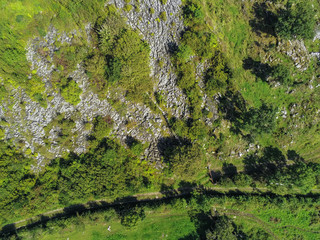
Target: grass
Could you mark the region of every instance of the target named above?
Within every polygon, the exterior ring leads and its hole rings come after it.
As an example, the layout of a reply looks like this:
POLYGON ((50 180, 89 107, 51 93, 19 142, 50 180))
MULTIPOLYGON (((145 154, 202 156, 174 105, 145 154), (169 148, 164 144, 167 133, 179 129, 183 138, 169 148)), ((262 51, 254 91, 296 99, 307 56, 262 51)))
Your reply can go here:
MULTIPOLYGON (((250 201, 234 201, 234 199, 228 199, 222 204, 216 205, 217 208, 220 207, 221 211, 235 213, 236 218, 234 218, 235 222, 242 225, 246 231, 254 226, 259 227, 271 232, 280 239, 294 239, 294 237, 298 232, 301 236, 300 239, 317 239, 320 233, 320 228, 319 223, 315 224, 311 224, 311 215, 316 204, 311 204, 311 202, 306 201, 306 203, 302 205, 294 202, 296 201, 292 198, 285 201, 280 204, 276 204, 276 199, 273 203, 266 199, 260 202, 250 201), (221 210, 226 208, 227 210, 221 210)), ((232 217, 232 214, 228 216, 232 217)))
POLYGON ((103 2, 98 0, 92 1, 86 1, 76 2, 68 0, 53 1, 45 0, 27 0, 23 1, 14 0, 10 1, 4 0, 1 4, 0 12, 1 16, 0 23, 0 34, 1 40, 0 51, 4 53, 0 57, 0 75, 6 82, 7 91, 11 88, 20 86, 24 88, 33 96, 34 90, 29 88, 36 87, 27 81, 28 77, 32 72, 26 58, 26 47, 29 40, 38 36, 44 37, 50 25, 54 26, 59 31, 63 31, 68 32, 81 29, 89 22, 94 20, 96 16, 103 11, 103 2))
POLYGON ((24 239, 41 239, 45 240, 62 239, 90 239, 94 240, 107 239, 113 240, 128 239, 179 239, 195 231, 195 228, 186 211, 177 211, 173 209, 165 209, 159 209, 152 211, 147 211, 145 219, 132 228, 122 226, 120 221, 116 216, 106 220, 102 217, 91 216, 91 218, 96 220, 86 220, 81 224, 78 225, 74 224, 64 228, 55 227, 54 229, 44 231, 40 229, 34 234, 27 232, 23 233, 24 239), (109 226, 111 226, 111 232, 107 231, 109 226))
MULTIPOLYGON (((276 37, 264 33, 256 34, 249 23, 256 18, 253 8, 253 5, 262 1, 241 2, 234 0, 229 0, 207 1, 203 0, 200 3, 205 14, 206 23, 219 40, 219 44, 227 60, 228 66, 232 72, 232 77, 230 87, 234 92, 240 92, 248 106, 258 108, 263 102, 278 107, 278 109, 287 109, 294 104, 301 105, 297 110, 300 117, 294 123, 289 121, 293 121, 289 115, 285 120, 279 117, 277 124, 276 135, 268 134, 260 137, 255 141, 262 147, 272 145, 286 150, 290 149, 294 149, 307 160, 316 161, 319 155, 319 148, 320 140, 318 136, 319 127, 315 123, 318 119, 317 114, 312 109, 319 109, 318 102, 319 91, 316 89, 310 89, 306 83, 315 77, 318 71, 317 61, 312 59, 307 70, 302 72, 294 67, 292 75, 297 84, 288 88, 284 86, 276 87, 272 87, 265 79, 261 79, 253 74, 251 70, 246 70, 241 66, 246 58, 251 57, 256 60, 273 66, 278 61, 285 63, 288 66, 293 66, 293 60, 283 52, 278 52, 276 47, 268 47, 272 44, 276 43, 276 37), (274 63, 268 62, 268 56, 273 57, 274 63), (307 101, 309 105, 303 109, 302 104, 307 101), (300 126, 295 128, 296 123, 300 126), (259 47, 254 43, 259 43, 259 47), (305 119, 300 118, 305 115, 305 119)), ((223 146, 222 152, 226 155, 233 149, 242 148, 243 146, 242 141, 229 139, 227 146, 223 146)), ((319 41, 313 42, 307 39, 306 46, 309 51, 319 51, 319 41)), ((221 165, 217 159, 213 159, 212 164, 217 167, 221 165)), ((237 162, 237 167, 241 168, 241 161, 234 159, 229 160, 237 162)), ((229 131, 227 129, 223 130, 225 136, 231 135, 229 131)), ((223 156, 224 159, 229 159, 229 156, 223 156)), ((318 85, 318 80, 314 80, 318 85)))
MULTIPOLYGON (((90 239, 94 240, 107 239, 119 240, 120 239, 180 239, 188 236, 188 239, 197 239, 197 232, 205 229, 197 229, 195 222, 191 222, 192 211, 189 211, 195 208, 193 199, 186 200, 171 201, 157 205, 152 205, 143 207, 145 217, 139 221, 134 227, 126 227, 121 224, 121 217, 112 209, 91 213, 90 212, 73 217, 56 220, 52 223, 48 222, 46 228, 26 229, 17 234, 24 239, 42 239, 46 240, 55 239, 90 239), (107 231, 110 225, 111 231, 107 231)), ((213 196, 208 198, 210 209, 217 209, 220 215, 226 215, 234 221, 246 234, 250 234, 254 230, 261 229, 271 235, 273 239, 294 239, 299 235, 299 239, 316 239, 320 233, 320 227, 319 222, 311 221, 316 212, 317 200, 312 200, 311 198, 297 199, 293 197, 281 198, 277 198, 257 196, 241 196, 235 197, 213 196)))

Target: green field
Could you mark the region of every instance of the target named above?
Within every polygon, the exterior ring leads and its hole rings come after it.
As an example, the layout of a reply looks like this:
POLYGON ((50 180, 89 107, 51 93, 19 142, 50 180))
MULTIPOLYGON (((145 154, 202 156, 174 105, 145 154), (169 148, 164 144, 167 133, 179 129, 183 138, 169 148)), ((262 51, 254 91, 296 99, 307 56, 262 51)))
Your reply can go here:
POLYGON ((219 216, 227 216, 233 223, 234 231, 241 233, 249 239, 303 239, 316 239, 320 236, 319 205, 318 197, 310 197, 296 198, 292 197, 250 196, 243 195, 238 197, 206 195, 195 193, 194 197, 169 200, 132 205, 113 208, 94 212, 90 211, 72 216, 53 219, 29 228, 18 230, 18 236, 22 239, 112 239, 202 239, 207 229, 214 226, 219 216), (139 215, 139 218, 132 217, 139 215))
POLYGON ((77 239, 90 239, 94 240, 107 239, 112 239, 116 240, 125 239, 180 239, 196 230, 187 215, 173 214, 169 212, 158 213, 156 212, 146 213, 146 219, 132 228, 127 229, 121 225, 119 221, 113 220, 114 221, 98 222, 93 225, 92 223, 85 226, 85 228, 80 230, 67 228, 62 230, 57 233, 51 234, 46 233, 37 239, 64 239, 69 238, 70 240, 77 239), (111 232, 108 231, 108 226, 111 226, 111 232))

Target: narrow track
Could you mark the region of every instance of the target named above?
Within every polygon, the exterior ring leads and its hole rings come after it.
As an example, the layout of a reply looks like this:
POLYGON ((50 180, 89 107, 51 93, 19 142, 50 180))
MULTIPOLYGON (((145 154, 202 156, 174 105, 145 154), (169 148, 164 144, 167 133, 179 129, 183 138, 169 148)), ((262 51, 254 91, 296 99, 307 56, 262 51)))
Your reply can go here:
MULTIPOLYGON (((11 224, 5 225, 1 230, 8 229, 10 231, 14 231, 31 226, 34 226, 40 224, 44 221, 49 221, 56 218, 63 217, 88 211, 102 209, 107 208, 134 203, 140 203, 153 202, 176 198, 187 196, 190 196, 195 189, 200 189, 196 187, 188 187, 186 188, 174 189, 170 191, 164 192, 154 192, 137 194, 119 199, 112 202, 106 199, 103 199, 92 201, 87 202, 83 204, 76 204, 68 207, 60 208, 54 210, 48 211, 33 217, 17 221, 11 224)), ((221 195, 225 194, 234 195, 263 194, 271 194, 267 188, 259 188, 241 187, 243 188, 231 187, 227 188, 221 187, 213 187, 209 188, 201 188, 205 194, 214 194, 221 195)), ((256 219, 260 224, 265 224, 264 222, 253 215, 245 213, 244 217, 248 217, 256 219)), ((315 189, 312 193, 319 193, 319 189, 315 189)), ((236 212, 229 212, 231 216, 236 214, 236 212)), ((0 230, 0 237, 2 232, 0 230)), ((293 226, 286 226, 289 227, 295 227, 293 226)))

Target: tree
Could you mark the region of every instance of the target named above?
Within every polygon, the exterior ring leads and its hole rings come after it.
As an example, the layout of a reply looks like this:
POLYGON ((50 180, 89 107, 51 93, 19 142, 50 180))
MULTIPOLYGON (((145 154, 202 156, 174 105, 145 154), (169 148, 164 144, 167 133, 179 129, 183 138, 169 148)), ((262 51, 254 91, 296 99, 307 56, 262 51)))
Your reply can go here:
POLYGON ((268 133, 273 132, 274 129, 276 124, 275 121, 276 109, 271 106, 264 103, 263 103, 261 107, 257 109, 256 108, 252 108, 245 114, 243 128, 247 131, 248 131, 253 135, 257 135, 263 133, 268 133))
POLYGON ((181 44, 179 47, 179 48, 176 54, 178 58, 184 61, 184 62, 188 61, 193 54, 194 54, 191 48, 186 44, 181 44))
POLYGON ((284 85, 291 85, 293 83, 293 79, 291 77, 291 73, 290 69, 286 66, 282 64, 279 64, 272 68, 272 77, 276 80, 284 85))
POLYGON ((209 230, 207 230, 206 235, 206 239, 209 240, 235 240, 237 239, 235 231, 235 229, 232 222, 229 218, 225 216, 220 216, 222 217, 215 218, 214 226, 209 230))
POLYGON ((61 90, 61 95, 65 100, 73 105, 77 105, 80 101, 80 95, 82 92, 82 90, 78 85, 72 78, 69 78, 65 80, 65 84, 62 85, 61 90))
POLYGON ((314 171, 314 163, 307 163, 300 161, 293 164, 279 169, 273 174, 268 177, 268 184, 275 192, 282 193, 286 193, 294 188, 294 187, 299 189, 305 194, 309 192, 316 184, 316 171, 314 171))
POLYGON ((315 12, 313 8, 312 4, 306 1, 303 1, 296 4, 288 3, 286 9, 281 11, 278 18, 278 22, 276 24, 275 30, 278 35, 286 39, 290 39, 295 37, 305 39, 312 39, 314 35, 315 25, 316 24, 315 17, 315 12))

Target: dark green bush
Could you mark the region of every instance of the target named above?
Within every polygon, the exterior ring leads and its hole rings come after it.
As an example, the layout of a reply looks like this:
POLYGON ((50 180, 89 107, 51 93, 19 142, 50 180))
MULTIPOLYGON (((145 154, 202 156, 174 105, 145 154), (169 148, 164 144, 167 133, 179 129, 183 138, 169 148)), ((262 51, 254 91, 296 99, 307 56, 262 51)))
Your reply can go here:
POLYGON ((272 77, 276 80, 283 84, 284 85, 291 85, 293 82, 293 78, 292 80, 290 68, 282 64, 279 64, 272 68, 272 77))
POLYGON ((190 1, 190 2, 185 5, 183 9, 183 16, 186 24, 188 25, 200 23, 204 18, 204 14, 200 6, 190 1))
POLYGON ((244 122, 242 126, 242 128, 249 132, 250 134, 255 135, 263 133, 271 133, 274 131, 276 124, 276 108, 273 107, 264 103, 260 108, 251 108, 248 112, 244 114, 244 122))
POLYGON ((315 27, 316 23, 315 14, 315 10, 310 2, 302 1, 304 2, 299 2, 295 4, 288 3, 286 10, 281 10, 279 14, 278 21, 275 28, 277 35, 283 38, 287 39, 291 39, 295 37, 305 39, 312 39, 315 33, 315 27))
POLYGON ((193 52, 190 46, 187 45, 182 43, 181 46, 180 44, 177 52, 176 55, 178 59, 184 61, 184 62, 188 61, 193 54, 193 52))
POLYGON ((225 60, 222 55, 222 53, 217 53, 214 58, 213 58, 211 67, 207 70, 205 77, 206 92, 212 97, 213 96, 217 93, 220 92, 222 95, 226 90, 226 89, 230 75, 229 70, 226 65, 225 60))
POLYGON ((104 117, 99 116, 95 118, 93 124, 93 135, 97 140, 101 140, 105 137, 107 137, 112 129, 113 123, 112 119, 108 116, 104 117))

